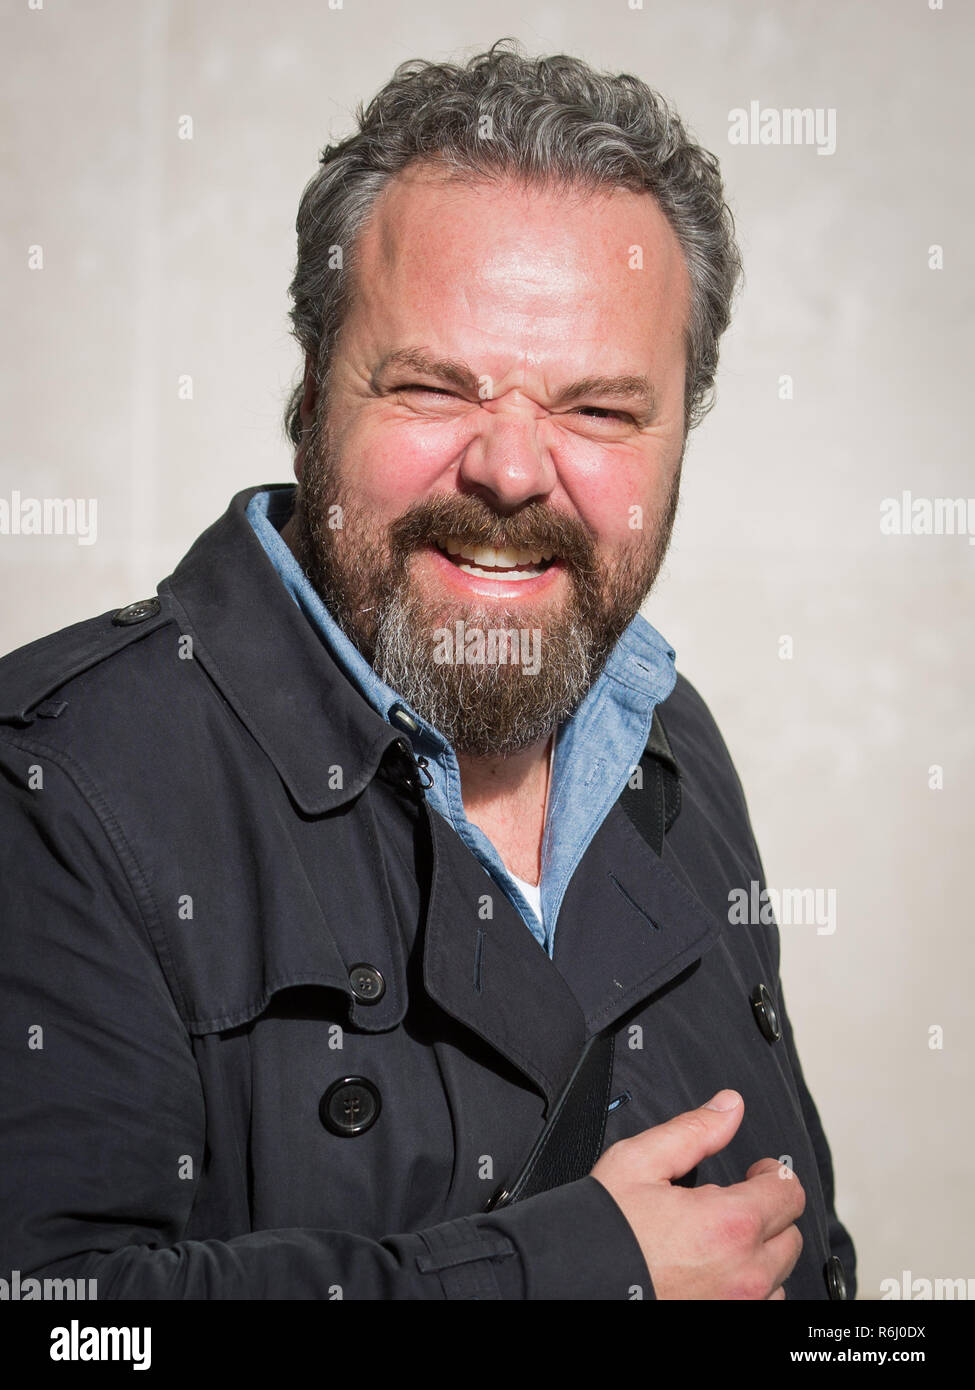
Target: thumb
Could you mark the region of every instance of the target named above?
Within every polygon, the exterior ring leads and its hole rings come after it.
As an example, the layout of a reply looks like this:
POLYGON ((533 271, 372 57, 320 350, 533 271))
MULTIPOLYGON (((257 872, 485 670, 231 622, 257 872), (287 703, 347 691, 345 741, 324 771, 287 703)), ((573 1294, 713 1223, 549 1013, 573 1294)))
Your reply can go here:
POLYGON ((644 1135, 646 1176, 649 1181, 672 1180, 683 1176, 703 1159, 720 1151, 730 1142, 740 1125, 744 1112, 743 1098, 734 1090, 722 1090, 703 1106, 683 1113, 646 1131, 644 1135))

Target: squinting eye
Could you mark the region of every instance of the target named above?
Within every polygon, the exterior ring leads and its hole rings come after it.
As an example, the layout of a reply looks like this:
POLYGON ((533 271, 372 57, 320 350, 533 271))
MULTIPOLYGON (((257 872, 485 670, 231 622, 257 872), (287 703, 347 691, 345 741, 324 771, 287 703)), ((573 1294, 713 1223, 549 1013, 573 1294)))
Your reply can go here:
MULTIPOLYGON (((633 423, 633 417, 628 413, 603 407, 581 407, 570 413, 585 414, 598 421, 633 423)), ((422 392, 452 399, 459 399, 456 392, 427 384, 414 382, 397 386, 395 390, 401 392, 422 392)))
POLYGON ((582 407, 575 413, 593 415, 599 419, 613 419, 623 421, 629 421, 633 418, 625 412, 615 411, 608 408, 592 407, 582 407))

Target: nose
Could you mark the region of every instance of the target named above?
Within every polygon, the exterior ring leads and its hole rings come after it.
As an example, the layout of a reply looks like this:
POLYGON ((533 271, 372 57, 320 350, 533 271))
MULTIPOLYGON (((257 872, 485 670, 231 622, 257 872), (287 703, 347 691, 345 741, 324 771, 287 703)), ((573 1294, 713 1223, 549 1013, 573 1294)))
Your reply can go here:
POLYGON ((547 497, 556 485, 556 471, 549 450, 540 437, 539 420, 506 411, 486 412, 482 426, 465 449, 459 470, 459 479, 468 489, 476 491, 498 512, 512 511, 530 500, 547 497))

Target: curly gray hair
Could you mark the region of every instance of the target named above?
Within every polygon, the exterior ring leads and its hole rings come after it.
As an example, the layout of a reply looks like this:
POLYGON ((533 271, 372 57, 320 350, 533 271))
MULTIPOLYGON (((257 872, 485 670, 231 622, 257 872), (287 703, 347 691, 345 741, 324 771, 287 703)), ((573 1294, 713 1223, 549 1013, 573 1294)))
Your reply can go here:
MULTIPOLYGON (((691 309, 686 330, 685 433, 702 419, 713 403, 719 339, 730 320, 731 302, 742 270, 732 215, 725 202, 717 158, 691 141, 677 115, 643 81, 630 75, 598 73, 578 58, 562 55, 531 59, 519 51, 516 39, 501 39, 462 67, 416 59, 402 63, 366 108, 356 106, 357 133, 321 152, 320 168, 303 192, 296 222, 299 254, 291 286, 293 334, 314 364, 316 386, 325 392, 332 350, 348 306, 354 280, 356 238, 387 182, 416 160, 439 160, 454 176, 484 178, 515 177, 529 183, 573 184, 585 189, 619 187, 652 194, 676 234, 685 256, 691 287, 691 309)), ((296 447, 302 442, 302 382, 292 389, 285 413, 285 430, 296 447)))

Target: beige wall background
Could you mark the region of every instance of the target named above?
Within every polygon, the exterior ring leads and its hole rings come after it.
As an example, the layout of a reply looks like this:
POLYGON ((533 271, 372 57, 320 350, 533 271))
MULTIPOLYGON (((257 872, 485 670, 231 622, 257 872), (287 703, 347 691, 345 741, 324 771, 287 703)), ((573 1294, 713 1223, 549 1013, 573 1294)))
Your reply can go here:
POLYGON ((972 583, 975 549, 966 534, 882 535, 884 498, 966 498, 975 488, 962 412, 972 367, 971 6, 922 0, 688 0, 677 6, 631 0, 493 0, 251 0, 3 0, 3 434, 0 495, 97 499, 97 537, 0 535, 0 651, 149 593, 240 487, 291 476, 279 413, 299 357, 286 323, 297 201, 324 144, 349 132, 352 112, 406 58, 461 59, 510 34, 535 53, 572 52, 605 69, 634 71, 674 102, 699 140, 720 157, 746 260, 746 286, 723 350, 717 407, 689 442, 681 515, 666 570, 645 609, 713 710, 740 770, 771 885, 836 890, 835 932, 809 924, 782 925, 783 980, 805 1070, 834 1151, 840 1212, 858 1243, 862 1297, 878 1297, 883 1278, 975 1278, 971 1185, 972 1117, 972 583), (729 111, 750 106, 835 110, 835 148, 729 143, 729 111))

